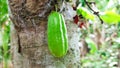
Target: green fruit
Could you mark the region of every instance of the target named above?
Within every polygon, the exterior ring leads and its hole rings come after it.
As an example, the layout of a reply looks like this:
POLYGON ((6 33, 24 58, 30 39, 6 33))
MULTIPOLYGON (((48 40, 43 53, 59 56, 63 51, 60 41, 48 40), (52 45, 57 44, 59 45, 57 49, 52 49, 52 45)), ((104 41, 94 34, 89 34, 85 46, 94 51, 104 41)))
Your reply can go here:
POLYGON ((68 44, 67 31, 64 19, 62 15, 63 14, 61 14, 57 12, 53 11, 53 13, 52 11, 48 18, 48 24, 47 31, 48 43, 48 47, 52 55, 56 57, 60 57, 64 56, 67 52, 68 48, 68 44))

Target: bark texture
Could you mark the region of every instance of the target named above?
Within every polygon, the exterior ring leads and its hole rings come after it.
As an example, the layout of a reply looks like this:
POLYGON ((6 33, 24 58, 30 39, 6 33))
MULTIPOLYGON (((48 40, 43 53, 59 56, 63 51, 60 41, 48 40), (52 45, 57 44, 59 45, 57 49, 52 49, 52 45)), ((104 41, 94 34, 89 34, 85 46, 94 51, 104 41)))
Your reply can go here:
MULTIPOLYGON (((58 3, 58 0, 8 0, 10 8, 10 17, 12 21, 14 26, 11 26, 11 49, 12 57, 14 68, 80 68, 80 46, 78 45, 79 41, 79 33, 77 25, 74 24, 72 20, 72 19, 76 12, 74 11, 73 10, 70 3, 62 2, 62 0, 60 0, 58 3), (47 29, 47 16, 49 15, 50 11, 54 9, 54 4, 58 4, 60 9, 60 10, 64 16, 66 21, 69 43, 69 49, 67 53, 64 57, 58 58, 52 56, 49 52, 47 42, 47 37, 46 33, 47 29), (63 12, 62 9, 65 9, 63 12)), ((73 3, 74 5, 76 1, 76 0, 74 0, 73 3)))

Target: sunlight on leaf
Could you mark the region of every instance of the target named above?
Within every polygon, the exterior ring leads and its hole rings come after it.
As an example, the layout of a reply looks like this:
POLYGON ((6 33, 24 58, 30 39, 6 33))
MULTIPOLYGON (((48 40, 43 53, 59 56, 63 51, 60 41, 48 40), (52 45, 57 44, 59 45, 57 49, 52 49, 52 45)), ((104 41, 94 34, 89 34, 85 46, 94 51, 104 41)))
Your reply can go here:
POLYGON ((116 23, 120 22, 120 15, 112 11, 107 11, 104 13, 100 15, 102 16, 100 16, 105 23, 110 24, 118 24, 116 23))
POLYGON ((78 6, 77 10, 77 14, 80 15, 82 15, 84 18, 94 20, 94 16, 90 11, 85 8, 80 6, 81 7, 78 6))

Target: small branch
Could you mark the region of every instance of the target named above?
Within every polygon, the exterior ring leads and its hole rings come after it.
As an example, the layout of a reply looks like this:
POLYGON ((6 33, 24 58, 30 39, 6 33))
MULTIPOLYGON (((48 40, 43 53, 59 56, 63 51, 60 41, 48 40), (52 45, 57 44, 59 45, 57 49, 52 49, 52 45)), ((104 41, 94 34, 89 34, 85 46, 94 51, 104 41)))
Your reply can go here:
POLYGON ((99 12, 97 12, 90 7, 89 2, 88 2, 85 0, 84 0, 89 9, 92 10, 95 15, 100 19, 101 23, 102 24, 103 24, 103 20, 101 18, 99 14, 99 12))
POLYGON ((95 2, 86 2, 89 4, 95 4, 95 2))

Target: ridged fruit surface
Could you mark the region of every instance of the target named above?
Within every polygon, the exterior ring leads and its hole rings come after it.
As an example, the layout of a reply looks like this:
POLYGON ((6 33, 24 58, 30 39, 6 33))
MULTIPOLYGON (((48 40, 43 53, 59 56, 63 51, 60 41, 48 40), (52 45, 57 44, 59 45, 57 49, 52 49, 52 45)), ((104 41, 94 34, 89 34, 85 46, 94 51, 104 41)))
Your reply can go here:
POLYGON ((63 14, 61 14, 58 12, 52 11, 54 12, 51 12, 48 18, 48 24, 47 31, 48 43, 48 47, 52 55, 56 57, 60 57, 64 56, 67 52, 68 48, 68 44, 67 31, 64 19, 62 15, 63 14))

